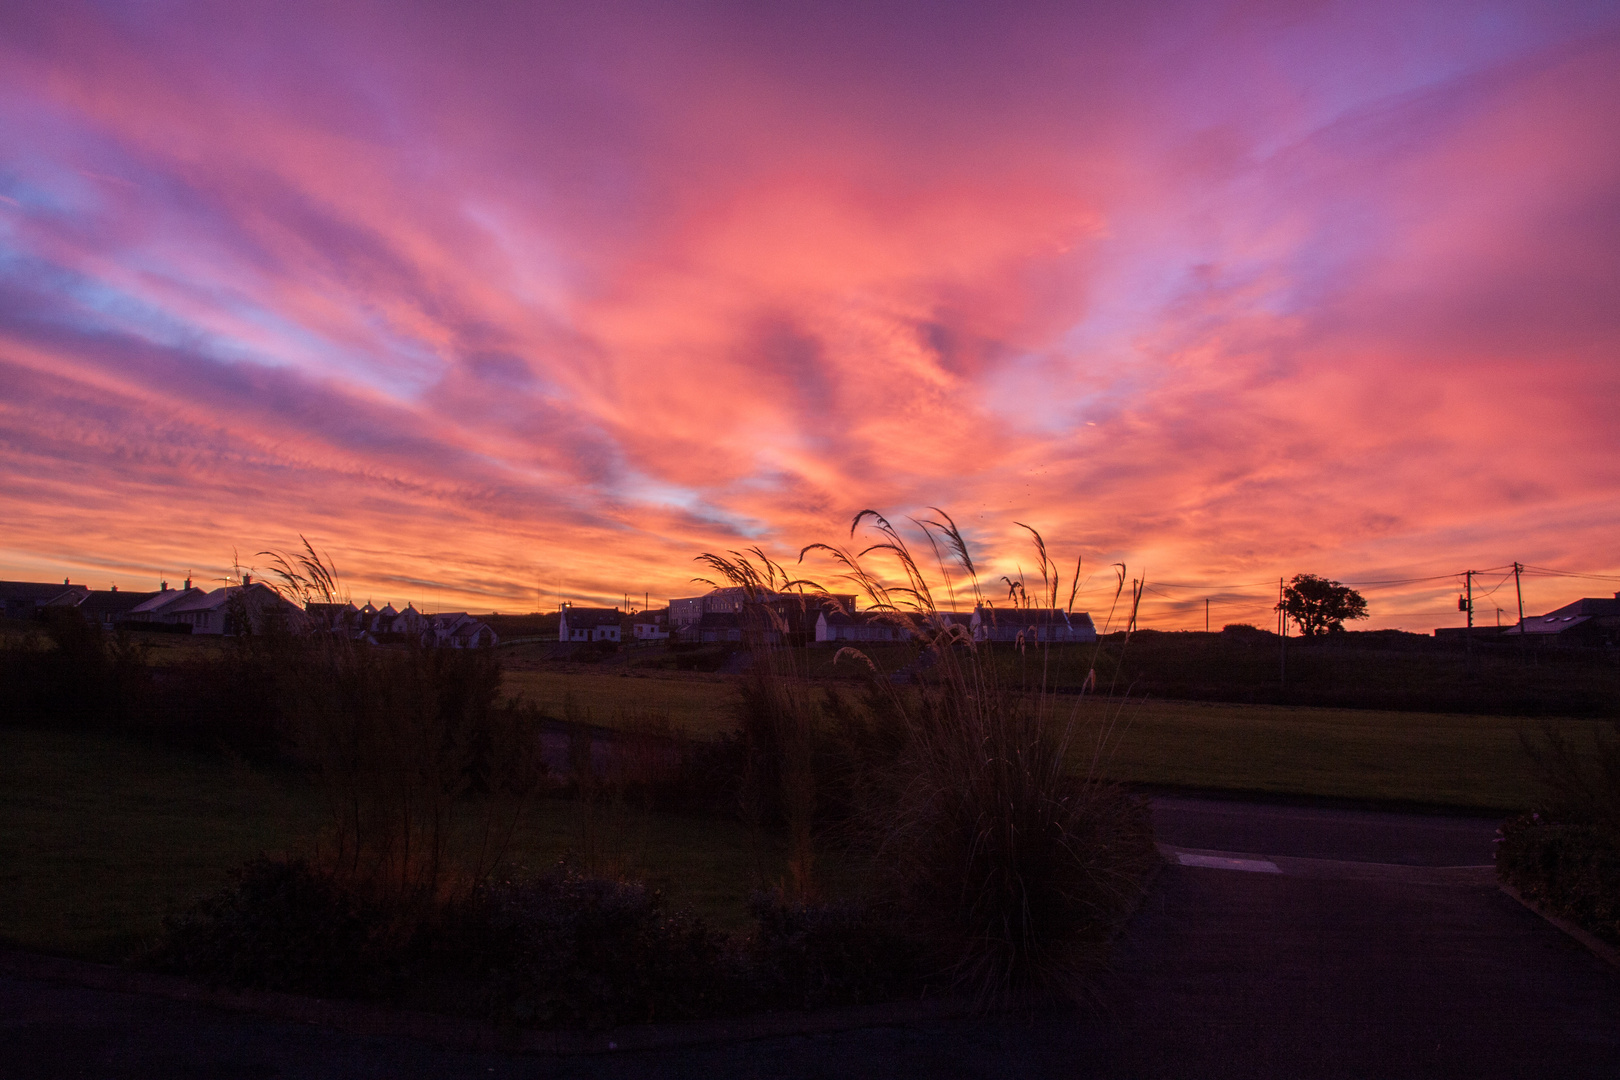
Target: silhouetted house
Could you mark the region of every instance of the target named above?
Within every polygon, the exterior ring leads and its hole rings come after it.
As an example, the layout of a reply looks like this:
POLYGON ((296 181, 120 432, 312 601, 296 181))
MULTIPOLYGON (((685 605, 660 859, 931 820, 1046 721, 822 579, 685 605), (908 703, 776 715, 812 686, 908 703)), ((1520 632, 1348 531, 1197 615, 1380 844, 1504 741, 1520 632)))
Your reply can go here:
POLYGON ((183 626, 170 616, 177 605, 188 602, 196 597, 206 595, 206 590, 192 588, 189 577, 183 589, 170 589, 167 582, 163 582, 160 591, 131 609, 123 621, 133 626, 144 626, 156 629, 168 628, 173 629, 183 626))
POLYGON ((896 621, 876 613, 849 612, 832 608, 819 612, 815 624, 815 642, 896 642, 908 640, 911 636, 908 629, 896 621))
POLYGON ((998 608, 980 606, 975 609, 970 622, 971 633, 975 641, 1014 642, 1022 636, 1026 643, 1094 642, 1098 638, 1093 622, 1087 612, 1067 613, 1060 609, 998 608))
POLYGON ((638 641, 668 640, 671 630, 669 610, 665 609, 650 609, 639 613, 632 618, 632 635, 638 641))
MULTIPOLYGON (((741 587, 725 587, 714 589, 702 596, 672 599, 669 603, 670 623, 676 628, 696 625, 706 613, 740 613, 748 601, 748 590, 741 587)), ((756 593, 756 597, 773 597, 775 593, 756 593)))
POLYGON ((351 602, 343 603, 311 603, 306 605, 305 611, 309 618, 312 629, 341 635, 354 634, 362 629, 360 609, 351 602))
POLYGON ((73 585, 67 580, 60 584, 28 582, 0 582, 0 615, 15 619, 31 619, 41 610, 51 607, 77 607, 89 594, 91 590, 81 585, 73 585))
POLYGON ((458 649, 471 649, 492 647, 498 643, 498 636, 494 630, 481 621, 469 618, 455 625, 448 634, 443 636, 440 642, 441 646, 458 649))
POLYGON ((128 622, 133 609, 161 594, 157 592, 138 592, 120 591, 115 587, 107 591, 92 590, 78 606, 80 612, 87 621, 100 626, 105 630, 115 630, 121 623, 128 622))
POLYGON ((1612 598, 1583 598, 1545 615, 1526 617, 1523 621, 1501 633, 1500 639, 1559 646, 1596 647, 1620 645, 1620 592, 1612 598))
POLYGON ((192 634, 233 636, 244 633, 260 634, 276 632, 305 633, 309 627, 309 620, 302 609, 265 584, 248 580, 245 584, 222 587, 212 591, 188 590, 192 594, 160 610, 159 621, 188 626, 192 634))
POLYGON ((422 644, 429 647, 458 648, 473 648, 492 647, 498 643, 498 634, 489 626, 465 612, 454 612, 420 616, 423 621, 422 628, 419 632, 422 644))
POLYGON ((565 603, 560 610, 559 625, 559 642, 583 642, 606 641, 619 642, 621 638, 622 616, 617 608, 610 609, 577 607, 565 603))
POLYGON ((706 612, 696 624, 690 624, 681 628, 682 640, 693 640, 704 643, 740 643, 743 639, 742 614, 733 612, 706 612))

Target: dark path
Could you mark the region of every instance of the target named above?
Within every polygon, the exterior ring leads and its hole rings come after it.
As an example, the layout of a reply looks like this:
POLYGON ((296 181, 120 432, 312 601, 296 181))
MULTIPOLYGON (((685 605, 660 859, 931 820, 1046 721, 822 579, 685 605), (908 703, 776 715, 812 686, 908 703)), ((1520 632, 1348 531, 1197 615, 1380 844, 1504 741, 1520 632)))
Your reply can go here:
MULTIPOLYGON (((373 1039, 240 1017, 180 1003, 0 978, 0 1077, 584 1077, 1001 1077, 1620 1077, 1620 976, 1494 888, 1231 871, 1171 865, 1124 936, 1099 987, 1106 1013, 885 1028, 679 1051, 558 1061, 449 1051, 403 1039, 373 1039)), ((1424 865, 1455 865, 1487 860, 1494 822, 1175 800, 1160 802, 1161 839, 1173 845, 1266 855, 1424 865)))

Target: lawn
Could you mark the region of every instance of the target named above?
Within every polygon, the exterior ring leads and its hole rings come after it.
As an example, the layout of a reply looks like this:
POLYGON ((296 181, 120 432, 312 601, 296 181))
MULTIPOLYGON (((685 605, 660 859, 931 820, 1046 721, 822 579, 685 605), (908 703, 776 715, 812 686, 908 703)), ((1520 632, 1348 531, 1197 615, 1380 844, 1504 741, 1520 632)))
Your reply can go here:
MULTIPOLYGON (((1123 702, 1084 698, 1079 714, 1093 737, 1106 718, 1115 716, 1119 745, 1102 767, 1106 775, 1131 782, 1505 810, 1522 809, 1537 797, 1540 788, 1518 741, 1518 730, 1539 721, 1508 717, 1305 707, 1128 699, 1123 702)), ((507 686, 552 714, 619 728, 637 716, 667 715, 672 727, 699 738, 711 737, 734 726, 735 680, 724 676, 623 674, 540 669, 507 672, 507 686)), ((1560 720, 1558 724, 1581 735, 1608 721, 1560 720)), ((1077 756, 1077 764, 1090 763, 1090 742, 1077 756)))
MULTIPOLYGON (((1146 783, 1505 810, 1525 809, 1540 793, 1539 783, 1519 743, 1518 730, 1539 722, 1507 717, 1143 700, 1114 703, 1094 699, 1081 708, 1088 740, 1075 758, 1089 763, 1096 734, 1112 718, 1118 749, 1103 764, 1103 772, 1118 779, 1146 783)), ((1589 744, 1591 730, 1608 721, 1556 720, 1580 744, 1589 744)))
POLYGON ((735 727, 736 680, 730 677, 698 674, 653 673, 637 670, 600 672, 568 670, 507 668, 503 682, 508 695, 520 695, 550 717, 620 728, 637 720, 667 718, 671 728, 695 738, 712 738, 735 727))
MULTIPOLYGON (((214 757, 169 752, 106 736, 0 729, 0 940, 27 948, 103 960, 122 960, 160 932, 162 918, 226 883, 227 870, 259 852, 306 852, 323 824, 320 802, 311 786, 294 776, 250 768, 214 757)), ((758 852, 740 825, 622 809, 603 811, 600 850, 607 860, 664 888, 673 905, 689 908, 727 930, 746 924, 746 895, 761 882, 781 879, 782 855, 774 846, 758 852)), ((581 842, 578 806, 554 799, 539 799, 518 834, 513 860, 532 868, 545 868, 581 842)))

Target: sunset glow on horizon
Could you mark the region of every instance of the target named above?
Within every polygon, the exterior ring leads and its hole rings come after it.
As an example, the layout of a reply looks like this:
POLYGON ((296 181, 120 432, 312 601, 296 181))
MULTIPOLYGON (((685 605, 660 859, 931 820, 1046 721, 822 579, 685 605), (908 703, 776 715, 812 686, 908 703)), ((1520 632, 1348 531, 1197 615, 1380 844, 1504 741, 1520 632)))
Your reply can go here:
MULTIPOLYGON (((790 561, 806 543, 846 541, 852 515, 873 506, 898 522, 938 505, 961 524, 991 578, 1036 570, 1020 521, 1042 531, 1064 571, 1084 557, 1082 607, 1106 612, 1116 561, 1149 578, 1142 625, 1174 630, 1243 620, 1269 627, 1277 577, 1307 572, 1369 585, 1370 628, 1458 625, 1453 573, 1520 562, 1596 576, 1526 581, 1527 612, 1619 587, 1620 477, 1620 9, 1613 4, 1454 3, 1049 5, 391 4, 9 4, 0 24, 0 577, 146 589, 192 572, 205 583, 305 536, 332 557, 356 600, 511 612, 692 594, 698 552, 755 546, 790 561)), ((1476 617, 1515 620, 1511 581, 1476 617)))

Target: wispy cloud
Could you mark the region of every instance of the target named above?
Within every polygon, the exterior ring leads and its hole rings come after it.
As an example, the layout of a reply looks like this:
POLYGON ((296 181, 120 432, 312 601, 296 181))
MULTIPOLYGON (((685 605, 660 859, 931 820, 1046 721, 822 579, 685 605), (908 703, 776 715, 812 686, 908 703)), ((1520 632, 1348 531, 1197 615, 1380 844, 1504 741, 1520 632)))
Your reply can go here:
MULTIPOLYGON (((0 16, 0 180, 0 566, 9 576, 67 572, 126 583, 308 536, 330 549, 359 594, 511 609, 683 589, 695 551, 757 542, 783 552, 835 535, 857 508, 946 506, 1013 566, 1016 518, 1099 565, 1121 558, 1169 580, 1237 584, 1308 570, 1350 580, 1418 576, 1518 559, 1615 572, 1620 314, 1610 292, 1620 269, 1620 20, 1608 5, 1448 4, 1166 6, 1138 11, 847 8, 794 14, 750 5, 346 5, 53 5, 0 16)), ((1445 622, 1445 581, 1388 594, 1385 622, 1420 628, 1445 622)), ((1226 590, 1223 620, 1267 618, 1260 590, 1226 590)), ((1203 611, 1157 599, 1165 625, 1201 625, 1203 611)))

